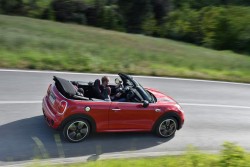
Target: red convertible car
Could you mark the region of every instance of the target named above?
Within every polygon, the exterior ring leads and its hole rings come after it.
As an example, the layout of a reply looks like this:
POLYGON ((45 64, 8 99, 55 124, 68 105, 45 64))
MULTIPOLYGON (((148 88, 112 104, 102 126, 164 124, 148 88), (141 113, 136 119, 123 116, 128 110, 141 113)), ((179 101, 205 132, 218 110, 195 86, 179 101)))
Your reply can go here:
POLYGON ((118 73, 119 77, 115 79, 115 84, 109 86, 111 92, 110 97, 114 96, 117 92, 120 92, 122 100, 116 99, 106 99, 102 96, 102 90, 99 79, 93 82, 70 81, 54 76, 55 83, 49 85, 46 95, 43 99, 42 108, 45 119, 48 125, 53 128, 60 130, 66 139, 71 142, 79 142, 86 138, 91 132, 122 132, 151 131, 157 134, 158 136, 167 138, 174 136, 176 131, 182 128, 184 121, 184 112, 178 103, 168 96, 152 88, 144 88, 132 77, 126 74, 118 73))

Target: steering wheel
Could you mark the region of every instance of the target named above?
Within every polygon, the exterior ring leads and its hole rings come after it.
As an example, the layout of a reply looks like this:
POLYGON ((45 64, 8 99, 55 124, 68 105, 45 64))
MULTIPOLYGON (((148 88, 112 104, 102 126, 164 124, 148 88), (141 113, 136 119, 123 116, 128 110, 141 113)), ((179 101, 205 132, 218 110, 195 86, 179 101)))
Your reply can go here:
POLYGON ((116 89, 117 94, 118 93, 123 93, 121 94, 127 93, 130 89, 130 87, 128 86, 124 87, 120 87, 116 89))
POLYGON ((124 88, 124 92, 129 92, 131 89, 131 87, 129 86, 125 86, 124 88))

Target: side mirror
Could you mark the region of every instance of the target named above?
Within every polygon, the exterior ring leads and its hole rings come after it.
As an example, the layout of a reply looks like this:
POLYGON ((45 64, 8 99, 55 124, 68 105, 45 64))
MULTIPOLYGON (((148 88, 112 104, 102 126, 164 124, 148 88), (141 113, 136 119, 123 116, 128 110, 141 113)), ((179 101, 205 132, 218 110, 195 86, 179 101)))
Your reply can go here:
POLYGON ((143 106, 145 108, 147 108, 149 105, 149 103, 146 99, 145 101, 144 99, 142 107, 143 106))

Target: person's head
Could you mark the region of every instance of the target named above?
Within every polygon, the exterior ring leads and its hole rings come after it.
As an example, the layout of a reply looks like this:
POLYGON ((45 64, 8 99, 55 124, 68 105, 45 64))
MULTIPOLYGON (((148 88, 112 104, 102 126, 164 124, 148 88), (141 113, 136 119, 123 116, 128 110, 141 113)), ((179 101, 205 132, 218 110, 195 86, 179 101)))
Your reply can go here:
POLYGON ((109 77, 105 76, 103 76, 101 80, 102 80, 102 84, 103 86, 107 86, 109 82, 109 77))

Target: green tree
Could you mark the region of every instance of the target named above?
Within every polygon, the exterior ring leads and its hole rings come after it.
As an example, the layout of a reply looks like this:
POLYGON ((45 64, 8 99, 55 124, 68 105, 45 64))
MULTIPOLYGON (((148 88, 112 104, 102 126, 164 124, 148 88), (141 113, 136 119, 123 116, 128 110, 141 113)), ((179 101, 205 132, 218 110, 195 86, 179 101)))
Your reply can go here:
POLYGON ((25 11, 25 15, 30 17, 39 18, 43 18, 50 19, 54 16, 50 15, 53 13, 49 13, 50 7, 51 2, 52 4, 52 0, 23 0, 23 7, 25 11), (45 16, 46 14, 47 11, 47 16, 45 16))
POLYGON ((14 15, 24 15, 23 2, 22 0, 0 0, 0 7, 3 14, 14 15))
POLYGON ((154 36, 158 36, 159 32, 158 32, 159 30, 158 29, 159 25, 158 27, 156 19, 152 16, 150 17, 144 21, 142 25, 142 29, 144 34, 154 36))
MULTIPOLYGON (((170 12, 171 8, 171 4, 170 1, 172 0, 151 0, 153 11, 154 17, 157 22, 158 25, 162 24, 164 21, 164 17, 170 12)), ((150 19, 151 21, 153 20, 151 19, 150 19)))
POLYGON ((232 41, 230 41, 231 45, 228 48, 238 52, 246 52, 250 53, 250 47, 249 49, 250 43, 250 21, 249 23, 250 17, 250 7, 236 6, 231 6, 227 8, 227 17, 229 21, 230 27, 229 25, 230 30, 230 34, 229 35, 234 37, 232 41))
POLYGON ((118 30, 119 31, 124 31, 123 25, 123 21, 121 16, 118 11, 118 6, 116 5, 108 5, 104 6, 100 13, 100 26, 106 29, 118 30))
POLYGON ((199 44, 201 39, 200 28, 199 11, 191 9, 187 6, 180 9, 181 10, 176 10, 172 12, 170 12, 168 16, 166 18, 165 23, 161 28, 161 36, 163 36, 179 40, 182 40, 199 44))
POLYGON ((203 8, 201 11, 201 27, 203 39, 202 40, 203 45, 204 45, 208 47, 219 49, 225 49, 225 44, 226 46, 227 39, 226 39, 229 34, 227 34, 229 30, 229 24, 225 8, 221 7, 206 7, 208 8, 203 8))
POLYGON ((68 22, 76 22, 80 24, 85 24, 86 22, 85 11, 87 7, 86 6, 83 1, 79 0, 54 0, 51 5, 52 5, 52 8, 55 14, 55 18, 57 21, 68 22))
POLYGON ((150 0, 135 0, 137 1, 131 0, 118 0, 118 5, 121 13, 124 19, 125 24, 125 28, 126 28, 128 32, 137 33, 142 33, 142 26, 143 22, 149 18, 151 18, 150 17, 152 13, 152 6, 150 0))

